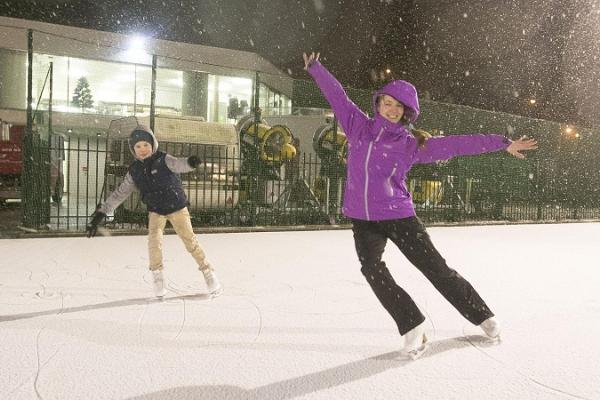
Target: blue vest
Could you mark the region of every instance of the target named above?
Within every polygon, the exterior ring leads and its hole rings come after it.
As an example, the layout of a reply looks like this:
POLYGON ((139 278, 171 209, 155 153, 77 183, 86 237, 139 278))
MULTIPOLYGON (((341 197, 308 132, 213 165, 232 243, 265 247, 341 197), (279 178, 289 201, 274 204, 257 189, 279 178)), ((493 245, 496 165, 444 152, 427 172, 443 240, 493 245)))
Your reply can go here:
POLYGON ((150 157, 144 160, 137 160, 133 162, 129 168, 129 172, 136 186, 141 193, 141 199, 147 207, 149 211, 155 212, 162 215, 166 215, 182 209, 188 205, 188 201, 182 186, 182 183, 179 175, 170 170, 166 164, 166 153, 162 152, 157 152, 150 157))

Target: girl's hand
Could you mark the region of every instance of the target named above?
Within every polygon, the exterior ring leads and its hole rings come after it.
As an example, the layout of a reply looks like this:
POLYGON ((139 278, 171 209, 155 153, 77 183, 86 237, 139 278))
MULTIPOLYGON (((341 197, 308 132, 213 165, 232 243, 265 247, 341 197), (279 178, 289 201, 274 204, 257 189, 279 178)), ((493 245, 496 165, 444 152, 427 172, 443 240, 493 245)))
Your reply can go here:
POLYGON ((305 65, 304 69, 307 70, 312 63, 319 60, 320 53, 316 53, 316 54, 313 52, 309 55, 308 55, 305 53, 303 53, 303 57, 304 59, 305 65))
POLYGON ((524 151, 534 150, 538 148, 536 139, 528 139, 524 136, 519 139, 511 143, 506 149, 509 153, 518 158, 521 159, 525 158, 525 155, 519 152, 524 151))

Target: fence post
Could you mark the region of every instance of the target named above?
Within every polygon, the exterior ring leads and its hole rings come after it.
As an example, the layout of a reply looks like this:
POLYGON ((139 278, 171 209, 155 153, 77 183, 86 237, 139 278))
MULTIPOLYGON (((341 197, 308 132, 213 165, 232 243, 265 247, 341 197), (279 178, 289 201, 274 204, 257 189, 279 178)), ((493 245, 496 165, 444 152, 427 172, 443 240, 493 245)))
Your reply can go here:
POLYGON ((328 174, 331 178, 330 181, 328 198, 329 202, 328 206, 328 214, 330 223, 333 224, 338 218, 337 212, 338 208, 338 202, 339 178, 340 172, 338 166, 339 161, 338 158, 338 151, 339 147, 338 142, 338 120, 334 115, 333 122, 333 154, 332 161, 328 167, 334 169, 328 174))
MULTIPOLYGON (((51 188, 51 171, 52 167, 51 158, 52 145, 53 125, 52 117, 53 111, 52 107, 53 101, 53 71, 53 61, 50 61, 48 73, 49 77, 48 98, 49 96, 48 113, 48 132, 45 145, 40 135, 40 148, 39 146, 40 156, 38 166, 41 182, 39 193, 41 194, 40 203, 40 224, 50 224, 50 211, 51 197, 53 188, 51 188)), ((42 95, 40 92, 40 99, 42 95)))
POLYGON ((33 75, 32 71, 33 65, 33 32, 30 28, 27 32, 28 53, 27 78, 27 95, 26 128, 23 140, 23 154, 22 152, 23 168, 21 186, 22 212, 22 223, 24 227, 37 228, 36 209, 34 200, 33 179, 34 175, 33 150, 33 116, 32 103, 33 99, 32 90, 32 85, 33 75))
POLYGON ((155 121, 155 106, 156 90, 157 68, 157 56, 153 53, 152 60, 152 66, 151 89, 151 93, 150 116, 150 128, 154 133, 155 121))
POLYGON ((254 117, 254 125, 255 133, 253 138, 254 142, 254 147, 258 150, 254 152, 256 159, 252 160, 251 167, 248 172, 247 180, 248 188, 248 194, 250 210, 250 222, 251 226, 255 226, 257 223, 257 206, 258 202, 259 180, 258 174, 259 170, 258 166, 260 162, 259 140, 259 134, 258 130, 262 117, 262 113, 259 100, 260 96, 260 78, 258 70, 255 74, 254 101, 253 107, 254 117))
MULTIPOLYGON (((41 139, 39 134, 34 135, 33 128, 34 119, 33 104, 33 30, 29 29, 27 32, 28 54, 26 130, 23 139, 23 147, 22 158, 23 166, 20 186, 21 192, 22 226, 37 229, 50 220, 50 171, 49 148, 41 139)), ((52 64, 48 72, 52 73, 52 64)))

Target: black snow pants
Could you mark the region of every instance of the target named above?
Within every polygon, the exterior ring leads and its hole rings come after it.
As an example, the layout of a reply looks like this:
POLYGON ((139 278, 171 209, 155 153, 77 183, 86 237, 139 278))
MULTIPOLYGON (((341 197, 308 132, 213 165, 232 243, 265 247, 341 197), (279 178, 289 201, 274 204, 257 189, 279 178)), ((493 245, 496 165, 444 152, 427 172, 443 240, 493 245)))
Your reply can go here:
POLYGON ((358 257, 362 266, 361 271, 379 300, 397 324, 400 334, 403 335, 423 322, 425 318, 413 300, 394 280, 381 258, 388 238, 393 242, 413 265, 417 267, 443 296, 471 323, 478 325, 494 315, 470 283, 447 265, 445 260, 435 248, 421 220, 417 216, 402 219, 378 221, 352 220, 355 245, 358 257))

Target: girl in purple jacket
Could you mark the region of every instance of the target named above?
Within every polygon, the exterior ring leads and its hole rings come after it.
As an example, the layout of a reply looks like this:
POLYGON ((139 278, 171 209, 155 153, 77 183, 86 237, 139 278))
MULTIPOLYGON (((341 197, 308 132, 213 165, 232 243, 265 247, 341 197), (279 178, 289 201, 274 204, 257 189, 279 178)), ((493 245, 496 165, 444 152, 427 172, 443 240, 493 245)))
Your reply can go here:
POLYGON ((522 138, 514 142, 501 135, 481 134, 429 137, 412 133, 409 127, 418 118, 420 109, 416 89, 408 82, 399 80, 388 83, 373 95, 374 118, 370 118, 351 101, 340 84, 319 61, 319 54, 304 54, 305 68, 314 79, 332 108, 348 139, 347 178, 342 212, 352 220, 355 245, 362 272, 378 299, 397 324, 400 334, 405 337, 404 352, 413 359, 418 357, 426 350, 425 318, 413 300, 394 280, 381 257, 388 239, 394 243, 412 264, 416 266, 445 298, 470 322, 481 327, 491 339, 499 339, 500 328, 496 317, 469 282, 448 266, 433 244, 422 222, 416 215, 414 205, 406 184, 406 177, 413 164, 430 163, 463 155, 473 155, 504 150, 519 158, 524 158, 520 151, 537 149, 536 140, 522 138))

